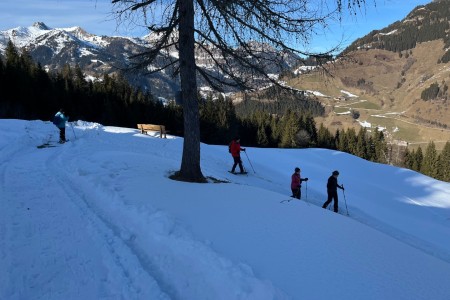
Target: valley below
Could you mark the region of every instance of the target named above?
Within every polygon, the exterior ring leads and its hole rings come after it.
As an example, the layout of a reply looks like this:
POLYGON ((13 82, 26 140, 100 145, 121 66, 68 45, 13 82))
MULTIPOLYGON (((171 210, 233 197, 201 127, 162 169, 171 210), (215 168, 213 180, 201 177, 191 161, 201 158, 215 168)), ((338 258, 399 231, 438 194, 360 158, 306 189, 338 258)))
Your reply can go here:
POLYGON ((436 58, 443 53, 441 41, 433 41, 420 44, 414 49, 401 54, 378 49, 357 50, 325 66, 326 72, 317 68, 300 74, 287 80, 288 84, 297 89, 306 91, 325 107, 325 116, 316 117, 317 124, 322 123, 332 131, 350 128, 354 128, 358 131, 362 127, 367 127, 368 132, 376 127, 384 132, 389 143, 403 143, 413 148, 433 141, 439 151, 450 138, 450 115, 448 94, 442 93, 442 96, 432 100, 423 100, 421 97, 424 90, 433 84, 437 85, 446 92, 445 86, 450 85, 450 63, 442 64, 436 63, 436 58))

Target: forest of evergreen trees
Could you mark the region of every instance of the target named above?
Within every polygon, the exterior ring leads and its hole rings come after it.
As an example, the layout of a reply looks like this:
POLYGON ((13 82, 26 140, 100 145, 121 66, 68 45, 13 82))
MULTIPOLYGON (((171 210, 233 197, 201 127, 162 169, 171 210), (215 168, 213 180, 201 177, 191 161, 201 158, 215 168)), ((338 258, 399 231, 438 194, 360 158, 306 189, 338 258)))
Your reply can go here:
POLYGON ((61 72, 48 74, 39 64, 34 63, 28 53, 24 51, 20 54, 11 42, 7 46, 4 57, 0 62, 0 82, 1 86, 0 103, 0 118, 35 119, 50 120, 59 108, 64 107, 72 120, 83 120, 96 122, 106 125, 112 125, 128 127, 135 127, 137 123, 151 122, 158 123, 165 121, 170 122, 177 118, 171 114, 177 114, 177 110, 167 109, 160 103, 153 101, 152 96, 131 87, 121 75, 113 77, 105 75, 99 80, 94 82, 85 80, 82 72, 79 67, 72 68, 66 65, 61 72))
POLYGON ((236 113, 240 116, 247 116, 256 111, 261 111, 273 114, 282 115, 288 110, 311 113, 314 116, 323 116, 325 112, 323 105, 318 101, 313 100, 306 95, 304 91, 292 90, 285 89, 275 86, 273 86, 257 93, 250 93, 252 94, 245 93, 243 96, 243 101, 235 105, 236 113))
POLYGON ((422 91, 421 95, 421 99, 425 101, 437 99, 438 98, 447 100, 448 96, 447 91, 448 93, 448 87, 445 82, 442 82, 441 86, 436 82, 432 84, 429 87, 422 91))
POLYGON ((446 143, 442 151, 438 154, 436 147, 434 142, 429 142, 426 148, 424 153, 420 146, 417 150, 409 151, 407 147, 404 155, 403 166, 412 170, 417 171, 429 176, 443 181, 450 182, 450 142, 446 142, 446 143))
MULTIPOLYGON (((171 133, 179 136, 183 136, 182 108, 174 103, 165 106, 150 95, 131 87, 121 75, 111 76, 105 75, 99 81, 86 81, 80 68, 65 66, 61 72, 48 73, 25 52, 19 53, 12 43, 9 43, 4 56, 0 58, 0 118, 12 118, 28 120, 50 120, 59 108, 64 107, 71 119, 95 122, 105 125, 134 128, 140 123, 164 124, 171 133)), ((200 101, 201 142, 212 144, 226 145, 234 136, 239 135, 244 146, 293 148, 312 147, 334 149, 350 153, 371 161, 390 164, 388 149, 383 133, 378 131, 369 134, 364 127, 357 133, 354 128, 332 133, 321 124, 318 129, 313 117, 324 113, 320 104, 300 98, 293 101, 282 93, 277 93, 278 101, 262 103, 248 98, 239 106, 235 107, 230 99, 222 97, 215 99, 210 98, 200 101)), ((435 149, 427 149, 425 155, 420 150, 405 153, 402 165, 439 179, 449 181, 450 146, 448 142, 443 152, 438 156, 435 149)))
POLYGON ((381 32, 386 33, 396 31, 395 34, 387 35, 379 35, 380 31, 373 31, 364 37, 357 40, 348 47, 343 53, 347 53, 354 50, 363 45, 371 45, 372 48, 384 49, 389 51, 398 52, 413 49, 419 43, 441 39, 444 41, 444 49, 448 49, 443 57, 439 58, 438 63, 447 63, 450 59, 450 29, 450 7, 448 1, 434 1, 424 6, 428 9, 415 10, 406 18, 411 19, 415 21, 407 22, 396 22, 386 28, 381 32))

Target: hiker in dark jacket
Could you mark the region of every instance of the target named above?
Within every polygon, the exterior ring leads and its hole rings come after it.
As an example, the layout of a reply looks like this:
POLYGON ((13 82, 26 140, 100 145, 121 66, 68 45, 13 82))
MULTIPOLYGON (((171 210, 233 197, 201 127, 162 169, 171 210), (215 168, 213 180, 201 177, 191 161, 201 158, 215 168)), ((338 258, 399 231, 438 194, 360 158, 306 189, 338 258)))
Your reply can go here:
POLYGON ((327 191, 328 197, 327 201, 323 204, 322 208, 327 208, 327 207, 331 202, 334 198, 334 212, 338 213, 338 197, 337 188, 344 190, 344 189, 343 185, 339 185, 337 179, 339 175, 339 173, 337 170, 332 172, 332 174, 329 178, 327 184, 327 191))
POLYGON ((67 116, 65 116, 65 112, 64 109, 61 109, 55 114, 54 123, 58 128, 60 131, 60 138, 59 143, 61 143, 61 144, 66 142, 65 133, 66 122, 68 121, 69 117, 67 116))
POLYGON ((239 165, 240 171, 240 173, 244 173, 244 170, 242 165, 242 161, 240 155, 240 151, 246 151, 246 149, 241 147, 240 144, 240 139, 241 138, 237 137, 231 142, 230 147, 230 152, 233 158, 234 162, 231 172, 232 173, 236 172, 235 171, 236 166, 239 165))
POLYGON ((291 185, 292 195, 291 197, 299 199, 301 199, 301 183, 304 181, 308 181, 308 178, 301 178, 300 173, 300 168, 296 167, 294 172, 291 177, 291 185))

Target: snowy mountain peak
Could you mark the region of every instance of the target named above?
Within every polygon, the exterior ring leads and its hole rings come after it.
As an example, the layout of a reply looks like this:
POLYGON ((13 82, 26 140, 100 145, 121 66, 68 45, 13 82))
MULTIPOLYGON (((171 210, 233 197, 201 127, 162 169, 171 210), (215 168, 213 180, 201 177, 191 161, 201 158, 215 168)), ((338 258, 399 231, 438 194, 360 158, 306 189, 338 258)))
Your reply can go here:
POLYGON ((21 48, 25 47, 29 50, 35 49, 41 45, 45 45, 50 48, 55 45, 54 40, 57 37, 64 37, 65 42, 70 42, 74 39, 79 39, 83 42, 93 36, 80 27, 58 28, 51 28, 43 22, 38 21, 27 27, 18 27, 4 31, 0 31, 0 50, 4 49, 3 44, 9 40, 10 40, 14 43, 16 47, 21 48))
POLYGON ((34 23, 33 23, 32 27, 34 27, 41 30, 48 30, 52 29, 50 28, 43 22, 36 22, 34 23))
MULTIPOLYGON (((137 38, 122 37, 98 36, 87 32, 82 28, 77 26, 66 28, 50 28, 43 22, 39 21, 28 27, 20 27, 0 32, 0 54, 5 51, 7 43, 10 39, 17 48, 27 50, 36 62, 40 63, 46 70, 56 71, 68 64, 72 66, 78 65, 82 69, 86 76, 100 77, 106 74, 116 73, 118 69, 125 69, 131 66, 131 62, 129 58, 146 51, 145 47, 152 46, 159 37, 156 33, 151 33, 141 39, 137 38)), ((176 92, 180 90, 178 78, 171 75, 176 71, 170 69, 148 76, 145 70, 127 75, 127 79, 134 85, 145 90, 151 90, 154 96, 174 99, 176 92)), ((251 41, 248 45, 253 49, 257 49, 270 61, 275 57, 283 57, 283 64, 268 64, 264 66, 268 73, 277 75, 284 69, 297 65, 299 57, 291 53, 281 53, 267 45, 251 41)), ((222 54, 211 46, 211 51, 215 57, 214 61, 205 51, 198 50, 196 54, 197 58, 197 65, 210 72, 226 78, 225 74, 216 66, 215 61, 221 61, 222 54)), ((167 65, 167 56, 176 58, 178 54, 175 48, 160 56, 148 69, 158 69, 167 65)), ((209 88, 209 83, 199 78, 199 87, 209 88)), ((237 91, 230 88, 226 92, 237 91)), ((177 32, 172 38, 177 39, 177 32)))
POLYGON ((68 32, 72 34, 78 38, 83 39, 88 39, 94 36, 96 35, 94 35, 89 33, 85 30, 82 28, 78 26, 75 27, 67 28, 60 29, 66 32, 68 32))

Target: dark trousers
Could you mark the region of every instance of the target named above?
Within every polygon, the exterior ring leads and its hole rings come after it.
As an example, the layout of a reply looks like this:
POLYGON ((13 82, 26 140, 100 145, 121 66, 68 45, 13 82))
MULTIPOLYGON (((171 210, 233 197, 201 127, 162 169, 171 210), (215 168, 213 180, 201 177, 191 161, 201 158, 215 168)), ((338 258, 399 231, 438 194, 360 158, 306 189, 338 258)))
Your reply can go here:
POLYGON ((324 203, 322 207, 325 208, 334 200, 334 212, 338 212, 338 196, 337 191, 328 191, 328 198, 326 202, 324 203))
POLYGON ((301 186, 295 189, 291 189, 292 191, 292 195, 294 198, 301 199, 301 186))
POLYGON ((234 161, 234 162, 231 172, 234 172, 237 165, 239 165, 240 171, 242 173, 244 172, 243 165, 242 167, 242 162, 240 156, 236 157, 233 157, 234 161))
POLYGON ((59 128, 60 132, 60 138, 59 142, 64 142, 66 141, 65 134, 65 127, 63 128, 59 128))

